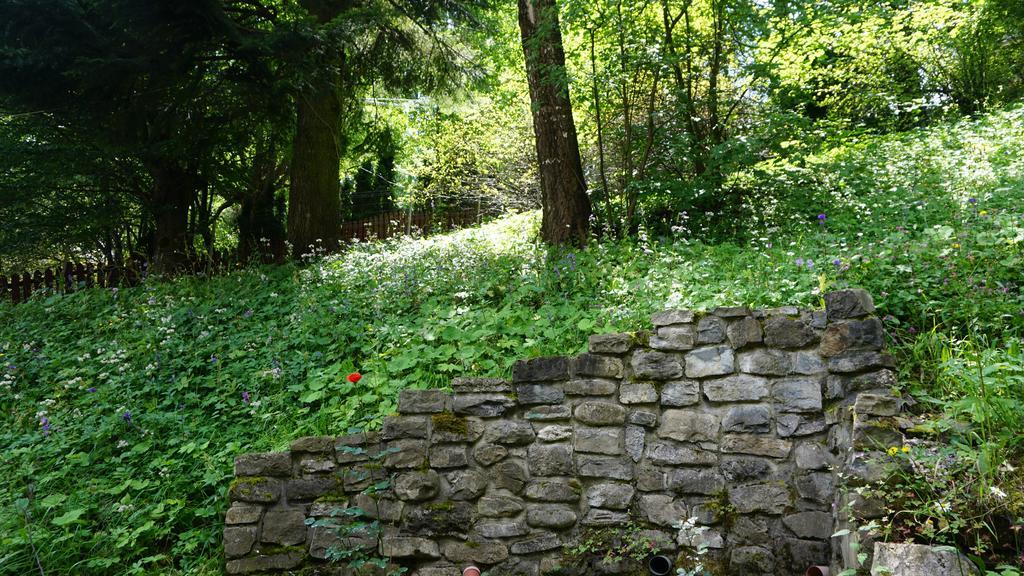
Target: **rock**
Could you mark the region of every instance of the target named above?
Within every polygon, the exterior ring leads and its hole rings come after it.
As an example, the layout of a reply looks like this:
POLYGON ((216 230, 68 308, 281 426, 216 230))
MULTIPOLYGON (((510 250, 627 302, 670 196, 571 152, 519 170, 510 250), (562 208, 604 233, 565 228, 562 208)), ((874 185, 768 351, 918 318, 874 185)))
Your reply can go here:
POLYGON ((226 564, 225 570, 228 575, 245 574, 257 572, 290 570, 300 565, 305 558, 305 551, 298 550, 277 554, 251 556, 234 560, 229 560, 226 564))
POLYGON ((513 383, 532 382, 542 382, 564 380, 569 378, 569 360, 564 357, 546 357, 527 360, 518 360, 513 367, 513 383))
POLYGON ((827 316, 830 321, 861 317, 873 313, 875 309, 871 295, 863 289, 848 289, 830 292, 825 294, 825 304, 827 316))
POLYGON ((268 453, 254 453, 244 454, 236 457, 234 465, 234 476, 273 476, 286 477, 291 474, 291 456, 289 452, 272 452, 268 453))
POLYGON ((572 438, 572 429, 570 426, 560 425, 549 425, 541 428, 537 431, 537 439, 543 442, 556 442, 572 438))
POLYGON ((786 486, 781 483, 762 483, 745 485, 733 487, 729 491, 729 500, 739 514, 748 514, 759 512, 775 515, 783 513, 792 504, 792 498, 786 486))
POLYGON ((627 510, 635 493, 634 487, 628 484, 614 483, 599 483, 588 488, 586 492, 586 500, 588 505, 595 508, 604 508, 614 510, 627 510))
POLYGON ((577 517, 576 513, 571 509, 562 506, 542 505, 535 505, 528 508, 526 518, 527 524, 533 527, 557 529, 562 529, 570 527, 576 523, 577 517))
POLYGON ((577 474, 582 477, 592 477, 619 480, 633 480, 635 472, 633 464, 628 458, 587 454, 576 454, 577 474))
POLYGON ((734 544, 747 545, 768 544, 770 540, 769 524, 766 518, 754 516, 738 516, 734 521, 729 534, 730 539, 734 544))
POLYGON ((238 477, 232 482, 229 493, 232 501, 238 501, 258 503, 270 503, 275 502, 279 499, 281 492, 281 482, 275 479, 262 477, 238 477))
POLYGON ((234 502, 226 512, 225 525, 252 524, 258 522, 262 515, 263 507, 239 502, 234 502))
POLYGON ((457 416, 450 412, 436 413, 431 417, 432 425, 430 444, 451 443, 471 443, 481 438, 485 429, 485 421, 478 417, 471 417, 457 416))
POLYGON ((515 516, 524 509, 524 505, 523 500, 511 495, 492 494, 481 497, 477 503, 477 511, 480 516, 487 517, 511 517, 515 516))
POLYGON ((473 393, 471 394, 456 394, 452 400, 452 409, 455 414, 466 415, 488 418, 500 416, 516 405, 516 400, 506 393, 473 393))
POLYGON ((589 351, 592 353, 617 354, 624 354, 629 351, 633 343, 633 339, 630 334, 622 333, 593 335, 589 336, 589 351))
POLYGON ((722 472, 727 480, 734 483, 743 483, 768 479, 772 477, 776 474, 776 470, 775 465, 770 462, 763 459, 750 457, 731 457, 729 458, 723 458, 721 465, 722 472))
POLYGON ((253 545, 256 541, 257 533, 255 526, 228 526, 224 528, 223 536, 223 540, 225 555, 228 558, 236 558, 247 555, 251 550, 253 545))
POLYGON ((779 316, 768 319, 764 326, 765 336, 764 340, 766 345, 771 348, 777 348, 788 349, 805 347, 815 342, 818 337, 814 330, 802 321, 779 316))
POLYGON ((625 434, 624 443, 626 452, 634 462, 638 462, 641 458, 645 447, 645 431, 643 427, 634 425, 630 425, 625 427, 625 434))
MULTIPOLYGON (((391 498, 385 498, 378 494, 371 494, 361 493, 353 496, 353 504, 363 510, 368 518, 394 523, 400 520, 405 506, 404 502, 391 498)), ((342 507, 336 502, 323 502, 318 504, 314 504, 315 507, 321 504, 332 510, 325 515, 331 515, 335 509, 342 507)))
POLYGON ((780 350, 760 348, 746 352, 739 352, 738 357, 739 370, 744 373, 761 375, 784 376, 790 372, 792 359, 789 354, 780 350))
POLYGON ((328 453, 333 452, 336 441, 336 437, 330 436, 309 436, 307 437, 302 437, 292 441, 289 448, 291 452, 316 453, 328 453))
POLYGON ((492 470, 492 479, 495 487, 506 489, 517 494, 522 491, 529 476, 525 467, 519 462, 511 460, 506 460, 494 466, 492 470))
POLYGON ((572 456, 572 448, 564 444, 533 444, 528 449, 528 456, 527 460, 530 474, 536 476, 554 476, 571 475, 573 467, 572 456))
POLYGON ((880 369, 881 368, 895 368, 895 364, 893 359, 889 354, 875 351, 848 351, 828 359, 828 365, 829 371, 835 373, 846 373, 880 369))
POLYGON ((686 369, 685 373, 688 378, 700 378, 712 376, 731 374, 735 369, 735 360, 733 350, 727 346, 716 346, 693 350, 685 356, 686 369))
POLYGON ((751 317, 745 317, 729 324, 726 331, 729 341, 733 348, 740 349, 752 344, 763 342, 763 335, 760 323, 755 319, 751 317))
POLYGON ((474 527, 476 533, 486 538, 506 538, 526 535, 529 531, 529 527, 524 522, 517 520, 483 520, 477 522, 474 527))
POLYGON ((621 378, 623 374, 623 362, 618 358, 585 353, 578 356, 574 362, 574 373, 578 376, 590 376, 608 378, 621 378))
POLYGON ((427 461, 427 451, 428 445, 426 440, 408 439, 389 441, 387 445, 388 452, 383 461, 385 466, 391 468, 417 468, 423 466, 427 461))
POLYGON ((683 374, 682 366, 676 357, 662 352, 641 350, 634 353, 631 360, 631 366, 636 377, 641 379, 668 380, 677 378, 683 374))
POLYGON ((428 390, 422 390, 406 389, 399 392, 398 412, 402 414, 416 414, 444 412, 449 408, 449 404, 451 400, 451 395, 441 390, 432 389, 428 390))
POLYGON ((801 571, 812 565, 826 565, 830 562, 831 547, 828 542, 787 538, 783 544, 783 556, 788 558, 786 563, 794 571, 801 571))
POLYGON ((895 416, 899 414, 900 410, 900 399, 890 394, 862 393, 857 396, 854 405, 854 411, 858 414, 886 417, 895 416))
POLYGON ((676 351, 683 351, 692 349, 696 345, 697 337, 695 329, 692 325, 680 325, 678 326, 672 326, 662 327, 657 330, 656 334, 649 339, 649 346, 655 350, 676 351))
POLYGON ((438 445, 430 448, 429 461, 431 467, 440 469, 464 467, 468 465, 467 449, 465 445, 438 445))
POLYGON ((824 446, 817 442, 804 442, 797 445, 794 451, 794 458, 798 468, 806 470, 817 470, 826 468, 829 463, 829 458, 828 453, 824 446))
POLYGON ((428 435, 430 420, 428 416, 410 415, 402 415, 398 416, 388 416, 384 418, 381 434, 381 438, 385 440, 402 439, 425 439, 428 435))
POLYGON ((479 472, 474 470, 460 470, 456 471, 445 473, 445 479, 450 488, 448 498, 452 500, 474 500, 482 495, 486 489, 487 485, 487 478, 479 472))
POLYGON ((452 384, 452 388, 456 396, 463 394, 476 393, 508 393, 512 392, 512 387, 511 383, 503 379, 497 378, 459 377, 453 379, 452 384))
POLYGON ((523 405, 546 404, 560 404, 564 399, 564 393, 560 385, 550 384, 520 384, 516 386, 518 404, 523 405))
POLYGON ((623 454, 624 430, 620 427, 598 427, 576 426, 574 430, 574 439, 573 446, 576 452, 581 452, 614 455, 623 454))
POLYGON ((330 455, 318 454, 316 455, 300 455, 299 466, 301 472, 307 474, 328 473, 334 470, 335 466, 335 458, 333 454, 330 455))
POLYGON ((669 471, 667 478, 668 488, 678 494, 689 494, 714 495, 722 491, 725 486, 725 478, 715 470, 681 468, 669 471))
POLYGON ((876 542, 874 546, 874 558, 872 566, 872 573, 881 572, 881 568, 888 569, 891 574, 899 576, 972 576, 981 574, 980 570, 963 554, 946 549, 917 544, 900 544, 876 542))
MULTIPOLYGON (((308 537, 310 542, 309 547, 309 555, 313 558, 320 560, 326 559, 328 550, 332 548, 340 548, 345 546, 350 543, 342 540, 338 535, 335 527, 320 526, 310 528, 308 537)), ((376 541, 373 541, 373 548, 376 548, 376 541)))
POLYGON ((521 420, 507 420, 503 419, 492 422, 486 429, 484 436, 486 442, 491 443, 505 445, 522 445, 532 443, 536 436, 532 426, 529 422, 521 420))
POLYGON ((752 546, 745 546, 732 549, 730 556, 730 574, 742 574, 748 576, 761 576, 774 574, 775 566, 775 556, 767 549, 762 547, 752 546))
POLYGON ((826 421, 822 418, 816 415, 784 414, 777 414, 776 419, 778 436, 782 438, 787 438, 795 436, 804 436, 821 432, 827 429, 826 421))
POLYGON ((534 479, 526 486, 525 497, 530 500, 549 502, 577 502, 580 498, 580 487, 579 483, 573 480, 534 479))
POLYGON ((410 535, 435 537, 442 536, 467 537, 474 518, 474 510, 472 505, 463 501, 455 502, 443 501, 417 506, 408 506, 405 510, 400 528, 402 533, 410 535))
POLYGON ((832 399, 842 398, 850 393, 859 391, 891 388, 897 386, 897 377, 892 370, 884 369, 876 371, 853 375, 830 375, 826 382, 827 398, 832 399))
POLYGON ((496 564, 507 559, 509 555, 507 546, 499 542, 474 542, 446 542, 442 547, 442 553, 449 561, 462 564, 467 563, 476 563, 488 565, 496 564))
POLYGON ((808 512, 802 512, 783 517, 783 524, 799 538, 826 540, 830 539, 833 529, 833 519, 831 513, 810 511, 808 512))
POLYGON ((565 420, 571 416, 571 411, 569 406, 565 405, 539 405, 537 406, 531 406, 524 415, 524 419, 532 421, 542 421, 565 420))
POLYGON ((582 423, 586 424, 599 426, 606 425, 620 425, 625 422, 626 414, 625 408, 618 404, 609 402, 583 402, 577 406, 574 412, 575 419, 582 423))
POLYGON ((511 553, 518 555, 531 554, 559 548, 562 546, 561 540, 554 534, 541 533, 528 539, 514 543, 511 547, 511 553))
POLYGON ((782 440, 773 437, 760 435, 748 435, 728 434, 723 436, 720 447, 722 453, 733 453, 746 454, 776 458, 785 458, 790 452, 792 445, 790 441, 782 440))
POLYGON ((581 522, 585 526, 597 527, 612 526, 620 526, 630 521, 630 515, 625 512, 609 510, 598 508, 590 508, 584 517, 581 522))
POLYGON ((635 410, 629 414, 628 421, 629 423, 645 427, 652 427, 656 425, 658 420, 658 415, 655 413, 642 410, 635 410))
POLYGON ((769 431, 771 416, 769 408, 764 405, 742 405, 731 407, 722 421, 722 431, 727 432, 756 433, 764 433, 769 431))
POLYGON ((394 494, 399 499, 405 501, 421 501, 430 499, 438 494, 440 485, 438 473, 432 469, 423 471, 407 472, 396 476, 393 487, 394 494))
POLYGON ((405 558, 433 559, 440 558, 441 554, 437 543, 430 539, 414 537, 383 536, 380 541, 379 553, 384 557, 400 559, 405 558))
POLYGON ((709 315, 701 318, 697 326, 697 343, 702 344, 716 344, 725 340, 726 336, 726 322, 717 316, 709 315))
POLYGON ((687 442, 709 442, 716 441, 720 426, 718 416, 694 410, 671 409, 663 412, 662 421, 657 433, 659 437, 672 439, 687 442))
POLYGON ((652 315, 651 320, 652 324, 657 327, 678 324, 684 324, 693 322, 695 316, 692 310, 666 310, 652 315))
POLYGON ((489 466, 501 460, 506 457, 508 453, 507 449, 503 446, 485 443, 476 447, 473 452, 474 459, 480 464, 484 466, 489 466))
POLYGON ((563 391, 565 395, 578 396, 602 396, 614 394, 618 388, 618 382, 613 380, 590 378, 588 379, 574 379, 563 384, 563 391))
POLYGON ((284 546, 296 545, 305 542, 306 536, 305 515, 303 509, 289 509, 270 509, 265 512, 263 520, 261 539, 262 543, 276 544, 284 546))
POLYGON ((902 433, 887 422, 878 420, 859 422, 854 426, 852 441, 853 448, 860 450, 886 450, 890 447, 900 447, 903 443, 902 433))
POLYGON ((674 499, 670 496, 657 494, 644 494, 639 499, 639 508, 642 515, 653 524, 669 527, 678 522, 687 520, 688 516, 686 504, 682 501, 674 499))
POLYGON ((872 317, 864 320, 850 320, 834 322, 827 327, 822 335, 819 351, 822 356, 829 357, 835 356, 847 350, 881 350, 884 345, 884 329, 881 322, 878 318, 872 317))
POLYGON ((727 307, 721 306, 713 309, 710 313, 716 316, 724 318, 734 318, 748 316, 751 314, 750 308, 746 306, 733 306, 727 307))
POLYGON ((740 374, 712 380, 708 380, 703 383, 704 393, 708 400, 715 402, 734 402, 755 401, 763 399, 768 396, 768 380, 762 377, 740 374))
POLYGON ((619 401, 623 404, 641 404, 656 403, 658 400, 658 393, 652 385, 648 383, 624 383, 620 386, 619 393, 619 401))
POLYGON ((682 446, 668 442, 652 442, 647 449, 647 458, 654 464, 678 466, 679 465, 714 465, 717 461, 717 456, 714 452, 703 450, 689 446, 682 446))
POLYGON ((831 473, 823 472, 811 472, 798 476, 794 479, 797 491, 801 498, 820 503, 831 503, 834 497, 835 491, 835 478, 831 473))
POLYGON ((804 378, 788 378, 775 381, 772 386, 772 396, 777 412, 820 412, 822 407, 821 380, 817 378, 804 378))
POLYGON ((642 461, 637 468, 637 473, 636 488, 641 491, 648 492, 659 492, 667 489, 667 477, 664 469, 654 465, 650 462, 646 461, 642 461))
POLYGON ((662 406, 678 407, 685 406, 690 406, 699 402, 699 383, 694 380, 677 380, 675 381, 666 382, 662 388, 660 402, 662 406))
POLYGON ((797 351, 792 353, 790 371, 791 374, 807 375, 817 375, 826 372, 826 366, 820 355, 814 352, 806 351, 797 351))

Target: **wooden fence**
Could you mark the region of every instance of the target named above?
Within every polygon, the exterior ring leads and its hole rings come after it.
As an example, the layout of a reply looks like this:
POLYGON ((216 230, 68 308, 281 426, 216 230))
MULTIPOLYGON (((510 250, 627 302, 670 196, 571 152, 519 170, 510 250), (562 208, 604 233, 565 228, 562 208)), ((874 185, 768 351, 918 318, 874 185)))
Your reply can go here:
MULTIPOLYGON (((69 293, 82 288, 131 286, 136 284, 144 277, 145 263, 136 261, 126 266, 83 264, 68 262, 59 267, 8 276, 0 276, 0 301, 7 300, 17 303, 27 301, 34 292, 44 290, 48 293, 69 293)), ((476 208, 437 215, 431 212, 389 212, 361 220, 344 222, 341 227, 342 240, 377 240, 415 233, 427 234, 456 229, 477 223, 481 215, 476 208)), ((223 270, 236 264, 228 255, 216 254, 214 259, 196 268, 207 272, 223 270)))

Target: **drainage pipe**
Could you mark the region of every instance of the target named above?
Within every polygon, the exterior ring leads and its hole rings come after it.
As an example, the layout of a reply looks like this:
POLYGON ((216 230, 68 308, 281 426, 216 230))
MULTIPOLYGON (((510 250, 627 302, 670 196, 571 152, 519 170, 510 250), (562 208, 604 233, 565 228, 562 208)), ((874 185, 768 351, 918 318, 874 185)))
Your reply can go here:
POLYGON ((829 576, 829 567, 825 566, 810 566, 805 573, 805 576, 829 576))
POLYGON ((662 555, 657 555, 652 557, 648 561, 648 567, 649 573, 653 576, 667 576, 671 573, 673 566, 673 562, 669 557, 662 555))
POLYGON ((464 576, 480 576, 481 572, 479 568, 475 566, 470 566, 463 569, 462 574, 464 576))

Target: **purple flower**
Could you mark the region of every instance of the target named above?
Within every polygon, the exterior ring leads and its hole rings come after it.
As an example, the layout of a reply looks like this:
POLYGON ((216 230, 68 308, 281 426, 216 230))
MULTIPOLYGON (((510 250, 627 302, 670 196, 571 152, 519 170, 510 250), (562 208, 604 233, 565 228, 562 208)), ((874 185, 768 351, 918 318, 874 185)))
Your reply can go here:
POLYGON ((967 200, 967 201, 969 204, 973 204, 972 205, 977 203, 977 199, 973 197, 972 197, 967 200))
POLYGON ((806 266, 808 270, 812 269, 814 265, 814 264, 813 260, 809 259, 806 262, 806 266))
POLYGON ((45 416, 40 417, 40 423, 42 428, 42 432, 44 436, 48 436, 50 432, 51 427, 49 419, 45 416))
POLYGON ((840 267, 842 263, 840 259, 834 259, 832 262, 833 266, 837 268, 839 268, 840 267))
POLYGON ((94 387, 88 387, 86 391, 90 393, 94 393, 98 390, 94 387))
POLYGON ((249 318, 252 317, 253 313, 253 310, 251 309, 247 309, 243 314, 242 316, 245 318, 249 318))
POLYGON ((824 223, 827 217, 826 214, 822 213, 820 213, 817 217, 819 223, 824 223))
POLYGON ((251 398, 250 393, 247 391, 243 391, 242 394, 242 399, 243 403, 247 405, 250 404, 251 398))
POLYGON ((796 266, 798 266, 799 267, 804 265, 804 260, 801 258, 797 258, 795 261, 796 266))
POLYGON ((210 360, 211 363, 215 363, 218 362, 218 357, 217 359, 216 355, 211 355, 210 360))
POLYGON ((912 334, 916 334, 917 333, 917 329, 914 327, 912 326, 908 328, 908 333, 912 334))
POLYGON ((132 420, 132 415, 130 411, 125 411, 122 415, 123 420, 130 423, 132 420))

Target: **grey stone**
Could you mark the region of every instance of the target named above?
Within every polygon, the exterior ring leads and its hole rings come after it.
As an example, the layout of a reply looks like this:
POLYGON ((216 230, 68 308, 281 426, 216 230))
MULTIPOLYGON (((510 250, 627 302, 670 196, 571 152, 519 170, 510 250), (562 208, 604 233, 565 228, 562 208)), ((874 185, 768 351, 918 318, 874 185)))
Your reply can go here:
POLYGON ((474 500, 483 494, 486 489, 487 483, 487 478, 479 472, 474 470, 458 470, 445 474, 445 479, 449 487, 449 493, 448 498, 452 500, 474 500))
POLYGON ((837 320, 861 317, 873 313, 875 308, 870 294, 864 290, 858 289, 848 289, 825 293, 825 304, 828 320, 837 320))
POLYGON ((965 555, 947 549, 917 544, 901 544, 877 542, 874 545, 874 558, 872 566, 872 573, 881 572, 882 568, 888 569, 891 574, 902 576, 974 576, 982 573, 965 555))
POLYGON ((649 340, 649 346, 655 350, 676 351, 683 351, 692 349, 696 345, 697 339, 697 335, 695 329, 692 325, 677 325, 658 328, 656 334, 651 336, 649 340))
POLYGON ((430 539, 414 537, 385 536, 380 539, 379 553, 383 556, 389 558, 409 558, 432 559, 440 558, 441 554, 437 543, 430 539))
POLYGON ((642 515, 653 524, 669 527, 678 522, 684 521, 689 517, 685 502, 677 500, 670 496, 657 494, 646 494, 639 497, 639 508, 642 515))
POLYGON ((463 467, 468 465, 467 449, 465 445, 437 445, 430 448, 429 457, 430 466, 436 468, 442 469, 463 467))
POLYGON ((828 453, 824 446, 817 442, 804 442, 797 445, 794 451, 794 456, 795 462, 798 468, 808 470, 817 470, 826 468, 829 463, 829 458, 828 453))
POLYGON ((849 320, 834 322, 824 330, 819 348, 821 355, 827 357, 835 356, 847 350, 881 350, 884 345, 884 329, 881 322, 878 318, 873 317, 862 320, 849 320))
POLYGON ((738 353, 738 363, 740 371, 744 373, 762 375, 784 376, 790 372, 792 359, 788 353, 778 350, 761 348, 738 353))
POLYGON ((449 412, 435 414, 431 417, 432 423, 432 429, 430 437, 430 444, 449 443, 471 443, 481 438, 485 429, 485 421, 478 417, 457 416, 449 412))
POLYGON ((685 357, 686 368, 685 373, 688 378, 699 378, 730 374, 735 371, 735 358, 732 348, 725 346, 713 346, 690 351, 685 357))
POLYGON ((768 396, 768 382, 766 378, 745 374, 740 374, 721 378, 703 381, 704 393, 708 400, 715 402, 734 402, 755 401, 763 399, 768 396))
POLYGON ((296 439, 291 442, 289 448, 291 452, 320 453, 328 453, 333 452, 337 438, 332 436, 308 436, 296 439))
POLYGON ((799 538, 815 539, 822 540, 828 540, 833 532, 833 519, 831 513, 821 512, 809 511, 794 514, 783 517, 783 524, 799 538))
POLYGON ((477 522, 474 527, 475 532, 486 538, 506 538, 526 535, 529 531, 529 527, 523 522, 519 520, 503 519, 499 520, 482 520, 477 522))
POLYGON ((572 438, 572 427, 564 425, 548 425, 541 428, 537 431, 537 439, 543 442, 556 442, 572 438))
POLYGON ((388 416, 384 418, 381 433, 381 438, 385 440, 402 439, 425 439, 428 435, 430 420, 428 416, 388 416))
POLYGON ((316 455, 300 455, 299 466, 302 473, 310 474, 325 473, 331 472, 335 467, 335 458, 333 454, 325 455, 321 453, 316 455))
POLYGON ((227 561, 225 570, 228 575, 244 574, 258 572, 287 570, 295 568, 303 562, 306 554, 302 551, 291 551, 286 553, 252 556, 227 561))
POLYGON ((646 492, 660 492, 667 489, 667 479, 665 470, 647 461, 643 461, 637 466, 636 479, 636 488, 641 491, 646 492))
POLYGON ((634 425, 630 425, 625 427, 625 435, 624 442, 626 453, 634 462, 638 462, 642 457, 645 445, 645 431, 643 427, 634 425))
POLYGON ((697 343, 702 344, 716 344, 724 341, 726 337, 726 322, 717 316, 709 315, 701 318, 698 323, 697 328, 697 343))
POLYGON ((490 423, 484 435, 485 441, 492 443, 504 445, 522 445, 532 443, 536 436, 531 423, 521 420, 507 420, 503 419, 490 423))
POLYGON ((803 570, 806 566, 829 564, 832 549, 828 542, 787 538, 783 544, 783 557, 787 558, 786 562, 792 570, 803 570))
POLYGON ((231 506, 226 512, 225 521, 225 525, 252 524, 258 522, 262 515, 263 507, 261 506, 235 502, 231 506))
POLYGON ((272 452, 268 453, 254 453, 244 454, 236 457, 234 465, 234 476, 275 476, 286 477, 291 474, 291 457, 289 452, 272 452))
POLYGON ((897 378, 895 373, 887 369, 853 375, 829 375, 826 386, 829 399, 843 398, 850 393, 859 391, 891 388, 897 386, 897 378))
POLYGON ((556 384, 518 384, 516 387, 518 404, 523 405, 548 404, 558 404, 564 401, 564 393, 561 386, 556 384))
POLYGON ((801 498, 821 503, 831 503, 834 497, 835 489, 835 478, 831 473, 823 472, 811 472, 797 476, 795 480, 797 491, 801 498))
POLYGON ((634 352, 631 361, 631 366, 636 377, 642 379, 665 380, 675 379, 682 375, 683 369, 678 359, 674 356, 662 352, 641 350, 634 352))
POLYGON ((684 324, 693 322, 695 316, 692 310, 667 310, 652 314, 651 321, 654 326, 664 326, 678 324, 684 324))
POLYGON ((774 574, 775 568, 775 558, 771 551, 765 548, 756 546, 745 546, 732 549, 730 556, 730 573, 747 575, 752 576, 761 576, 774 574))
POLYGON ((661 390, 661 397, 660 402, 662 406, 679 407, 693 405, 699 403, 699 382, 692 380, 678 380, 665 383, 661 390))
POLYGON ((657 432, 659 437, 689 442, 707 442, 716 441, 720 425, 718 416, 694 410, 671 409, 663 411, 661 424, 657 432))
POLYGON ((748 514, 758 512, 774 515, 782 514, 792 503, 792 497, 785 485, 781 483, 768 483, 752 484, 732 487, 729 491, 729 500, 739 514, 748 514))
POLYGON ((886 421, 879 421, 867 420, 856 424, 853 430, 852 443, 853 449, 864 450, 886 450, 890 447, 900 447, 903 443, 903 437, 901 432, 886 421))
POLYGON ((435 537, 442 536, 452 536, 464 538, 468 535, 474 516, 474 507, 465 501, 433 503, 419 506, 408 506, 405 510, 400 528, 402 533, 410 535, 435 537))
POLYGON ((763 316, 767 317, 778 316, 798 316, 800 313, 800 309, 795 306, 782 306, 768 309, 763 311, 763 316))
POLYGON ((524 508, 524 504, 521 499, 511 495, 492 494, 481 497, 477 503, 477 510, 479 515, 485 517, 513 517, 519 514, 524 508))
POLYGON ((769 544, 771 537, 769 530, 769 523, 766 518, 757 516, 744 515, 737 517, 734 521, 729 534, 730 541, 735 544, 744 545, 748 545, 769 544))
POLYGON ((398 412, 404 414, 415 414, 443 412, 447 410, 451 399, 451 395, 441 390, 432 389, 424 390, 405 389, 400 391, 398 406, 398 412))
POLYGON ((801 378, 788 378, 775 381, 772 385, 772 396, 777 412, 815 412, 820 411, 822 407, 821 380, 817 378, 799 377, 801 378))
POLYGON ((265 512, 262 525, 261 542, 286 546, 296 545, 305 542, 306 536, 305 515, 303 509, 289 509, 270 509, 265 512))
POLYGON ((577 502, 580 498, 580 486, 578 482, 574 480, 567 481, 563 480, 543 479, 534 479, 526 487, 524 495, 529 500, 548 502, 577 502))
POLYGON ((624 430, 620 427, 598 427, 576 426, 574 430, 574 439, 573 446, 576 452, 580 452, 613 455, 618 455, 623 453, 624 430))
POLYGON ((544 505, 538 506, 534 505, 527 508, 526 520, 527 524, 533 527, 543 528, 560 529, 571 527, 576 523, 577 515, 572 509, 561 506, 544 505))
POLYGON ((513 383, 530 382, 542 382, 564 380, 569 378, 569 360, 564 357, 545 357, 526 360, 518 360, 513 367, 513 383))
POLYGON ((623 383, 619 389, 619 401, 623 404, 641 404, 656 403, 658 400, 658 393, 652 385, 648 383, 623 383))
POLYGON ((577 474, 580 476, 619 480, 633 480, 635 473, 633 463, 627 458, 586 454, 576 454, 577 474))
POLYGON ((768 347, 785 349, 800 348, 807 346, 815 342, 818 337, 814 330, 802 321, 779 316, 767 320, 764 327, 765 335, 764 341, 768 347))
POLYGON ((561 540, 556 535, 552 534, 541 533, 528 539, 514 543, 511 547, 511 553, 519 555, 531 554, 559 548, 562 546, 561 540))
POLYGON ((484 466, 489 466, 505 458, 508 452, 506 447, 498 445, 485 443, 476 447, 473 452, 474 459, 480 464, 484 466))
POLYGON ((816 375, 826 372, 826 366, 820 355, 814 352, 808 351, 797 351, 792 353, 790 372, 791 374, 808 375, 816 375))
POLYGON ((717 461, 717 455, 712 452, 689 446, 682 446, 668 442, 653 442, 647 446, 646 456, 653 464, 668 465, 714 465, 717 461))
POLYGON ((805 436, 825 431, 828 428, 825 419, 815 414, 779 414, 776 416, 777 428, 777 433, 780 438, 787 438, 797 436, 805 436))
POLYGON ((608 378, 620 378, 623 374, 623 365, 622 360, 618 358, 585 353, 580 355, 575 359, 574 366, 574 373, 578 376, 588 376, 608 378))
MULTIPOLYGON (((310 528, 308 537, 309 541, 309 555, 313 558, 321 560, 325 559, 329 549, 342 547, 349 543, 341 539, 336 532, 336 528, 332 526, 319 526, 310 528)), ((376 541, 373 541, 373 548, 376 548, 376 541)))
POLYGON ((498 542, 447 542, 442 545, 442 554, 450 561, 458 563, 476 563, 488 565, 496 564, 505 560, 509 557, 508 549, 505 544, 498 542))
POLYGON ((347 468, 342 470, 341 475, 343 483, 343 487, 346 492, 357 492, 365 489, 371 485, 375 481, 383 480, 386 476, 384 472, 384 468, 379 466, 359 464, 347 468))
POLYGON ((594 353, 617 354, 624 354, 629 351, 633 343, 633 339, 631 335, 626 333, 614 333, 610 334, 589 335, 589 352, 594 353))
POLYGON ((438 494, 440 485, 439 476, 437 472, 433 470, 408 472, 397 475, 394 481, 393 490, 396 497, 404 501, 421 501, 430 499, 438 494))
POLYGON ((529 475, 525 467, 522 463, 511 460, 506 460, 494 466, 492 470, 492 479, 495 487, 506 489, 517 494, 522 491, 529 477, 529 475))
POLYGON ((630 516, 627 512, 616 511, 598 508, 589 508, 581 522, 584 526, 598 527, 611 526, 620 526, 630 521, 630 516))
POLYGON ((763 333, 760 323, 752 317, 744 317, 729 324, 726 331, 730 344, 736 349, 740 349, 752 344, 763 342, 763 333))
POLYGON ((572 456, 572 448, 564 444, 533 444, 528 449, 528 464, 530 474, 536 476, 552 476, 571 475, 573 467, 572 456))
POLYGON ((516 400, 507 393, 472 393, 470 394, 456 394, 452 400, 452 409, 455 414, 475 416, 489 418, 500 416, 516 405, 516 400))
POLYGON ((629 414, 628 421, 629 423, 645 427, 652 427, 656 425, 658 420, 658 415, 655 413, 642 410, 635 410, 629 414))
POLYGON ((263 477, 237 477, 231 485, 229 493, 232 501, 238 501, 258 503, 270 503, 275 502, 279 499, 281 492, 281 482, 275 479, 263 477))
POLYGON ((854 411, 858 414, 886 417, 891 416, 896 416, 900 411, 900 399, 893 395, 888 393, 881 394, 873 393, 860 393, 854 403, 854 411))
POLYGON ((404 439, 388 442, 387 447, 388 452, 386 454, 383 462, 386 467, 393 468, 417 468, 425 464, 427 460, 427 451, 428 445, 426 440, 408 439, 404 439))
POLYGON ((773 437, 761 435, 749 435, 729 434, 723 436, 719 449, 724 453, 733 453, 780 458, 784 458, 789 455, 792 445, 790 441, 778 439, 773 437))
MULTIPOLYGON (((353 496, 353 504, 363 510, 368 518, 380 520, 384 522, 395 522, 400 519, 404 510, 405 503, 399 500, 392 498, 385 498, 378 494, 374 494, 360 493, 353 496)), ((334 502, 332 508, 338 508, 340 503, 334 502)), ((314 508, 318 505, 314 503, 314 508)))
POLYGON ((776 470, 775 465, 770 462, 760 458, 748 457, 731 457, 727 458, 723 458, 720 468, 725 478, 729 481, 735 483, 744 483, 769 479, 776 474, 776 470))
POLYGON ((614 510, 627 510, 629 507, 635 493, 634 487, 629 484, 615 483, 600 483, 590 486, 586 491, 586 500, 588 505, 595 508, 604 508, 614 510))
POLYGON ((524 415, 524 418, 531 421, 550 421, 565 420, 571 417, 571 411, 569 406, 565 405, 537 405, 529 408, 524 415))
POLYGON ((668 488, 678 494, 689 494, 714 495, 722 491, 725 486, 725 478, 715 470, 707 469, 699 469, 681 468, 669 471, 667 478, 668 488))
POLYGON ((626 410, 619 404, 608 402, 583 402, 577 406, 574 412, 575 419, 585 424, 601 426, 602 425, 620 425, 625 422, 626 414, 626 410))
POLYGON ((506 380, 498 378, 458 377, 453 379, 452 384, 452 388, 456 395, 471 393, 510 393, 512 389, 511 383, 506 380))
POLYGON ((563 384, 563 391, 565 395, 578 396, 602 396, 614 394, 618 387, 618 382, 613 380, 591 378, 586 379, 573 379, 563 384))
POLYGON ((739 405, 729 409, 722 421, 722 431, 727 432, 754 433, 764 433, 769 431, 771 416, 769 408, 764 405, 739 405))
POLYGON ((746 306, 721 306, 713 309, 710 313, 723 318, 734 318, 748 316, 751 314, 750 308, 746 306))
POLYGON ((829 371, 835 373, 847 373, 881 369, 882 368, 894 368, 895 364, 893 359, 889 354, 875 351, 848 351, 828 359, 828 365, 829 371))
POLYGON ((255 526, 228 526, 224 528, 223 537, 223 541, 226 558, 236 558, 247 555, 251 550, 253 545, 256 541, 257 533, 255 526))

